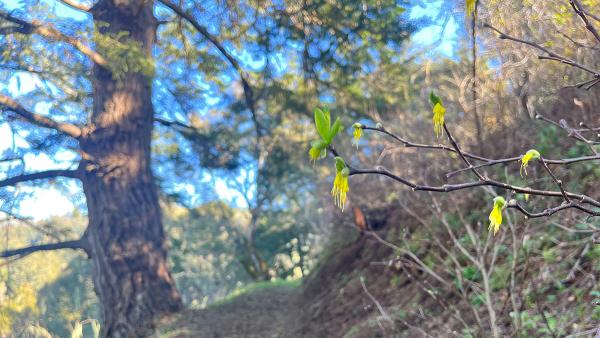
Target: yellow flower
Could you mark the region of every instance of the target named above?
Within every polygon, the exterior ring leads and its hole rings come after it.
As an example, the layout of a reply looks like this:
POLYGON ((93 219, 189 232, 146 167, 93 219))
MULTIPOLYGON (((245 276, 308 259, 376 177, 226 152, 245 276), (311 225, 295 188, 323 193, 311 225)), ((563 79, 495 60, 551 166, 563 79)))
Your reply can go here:
POLYGON ((339 207, 343 212, 347 199, 347 193, 349 189, 348 177, 350 172, 344 161, 341 157, 336 157, 336 174, 331 192, 332 197, 333 195, 335 205, 339 207))
POLYGON ((465 7, 467 15, 467 16, 471 16, 475 10, 476 0, 466 0, 465 7))
POLYGON ((434 105, 433 110, 433 117, 434 131, 437 137, 439 138, 443 131, 444 117, 446 110, 443 106, 441 102, 439 102, 434 105))
POLYGON ((353 139, 352 143, 356 145, 356 146, 358 150, 358 147, 359 141, 363 134, 363 125, 357 122, 353 124, 353 139))
POLYGON ((494 206, 489 216, 490 223, 489 226, 489 232, 493 231, 494 235, 497 233, 502 223, 502 210, 506 203, 505 199, 500 196, 494 197, 494 206))
POLYGON ((439 138, 443 131, 444 119, 444 115, 446 111, 445 107, 443 105, 441 98, 437 96, 434 92, 430 92, 429 99, 433 107, 433 119, 434 131, 437 137, 439 138))
POLYGON ((526 176, 527 174, 527 170, 528 162, 532 159, 539 159, 541 155, 540 154, 537 150, 534 149, 530 149, 532 150, 527 151, 525 155, 522 156, 521 161, 520 175, 523 176, 523 170, 525 173, 526 176))
POLYGON ((311 147, 309 151, 309 156, 311 161, 315 162, 320 159, 326 157, 327 153, 326 149, 327 145, 323 140, 317 140, 312 142, 311 143, 311 147))

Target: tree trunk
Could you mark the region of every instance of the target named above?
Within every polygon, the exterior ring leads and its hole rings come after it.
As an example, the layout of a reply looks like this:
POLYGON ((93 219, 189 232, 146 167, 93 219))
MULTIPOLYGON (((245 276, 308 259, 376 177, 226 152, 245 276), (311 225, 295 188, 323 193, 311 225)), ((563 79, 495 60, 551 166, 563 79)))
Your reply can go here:
POLYGON ((100 34, 96 41, 97 49, 102 50, 102 42, 109 38, 116 39, 105 48, 109 63, 106 67, 95 66, 93 73, 93 109, 91 120, 93 126, 81 143, 82 155, 83 187, 87 201, 89 221, 86 237, 90 245, 93 264, 95 289, 102 305, 104 325, 103 335, 110 337, 127 337, 148 335, 145 330, 152 329, 152 320, 158 316, 174 312, 181 308, 181 300, 167 266, 165 238, 158 198, 157 189, 151 169, 151 137, 154 113, 151 99, 152 89, 151 71, 135 65, 146 65, 150 61, 157 23, 153 15, 153 2, 145 0, 100 0, 92 9, 96 29, 100 34))

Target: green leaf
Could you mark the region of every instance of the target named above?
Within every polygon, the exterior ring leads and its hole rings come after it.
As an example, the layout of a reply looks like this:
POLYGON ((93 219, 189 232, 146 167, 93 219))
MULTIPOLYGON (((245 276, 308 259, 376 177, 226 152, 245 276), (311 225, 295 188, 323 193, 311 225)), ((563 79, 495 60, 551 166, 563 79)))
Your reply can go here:
POLYGON ((328 145, 326 141, 322 140, 314 140, 310 142, 311 147, 313 147, 321 149, 325 148, 328 145))
POLYGON ((441 98, 435 95, 433 91, 431 91, 429 97, 430 101, 434 107, 438 103, 443 106, 441 98))
POLYGON ((331 120, 330 111, 328 107, 324 107, 322 110, 324 114, 327 121, 327 125, 330 126, 331 124, 331 120))
POLYGON ((340 157, 335 157, 335 163, 336 169, 339 173, 340 172, 346 167, 345 161, 340 157))
POLYGON ((324 112, 320 109, 316 108, 314 112, 314 116, 316 129, 319 134, 323 139, 327 141, 327 138, 329 134, 330 127, 330 123, 324 112))
POLYGON ((326 139, 327 142, 330 143, 334 140, 333 139, 341 129, 342 127, 341 122, 339 116, 335 121, 326 139))
POLYGON ((476 267, 472 266, 468 266, 464 268, 463 269, 462 274, 464 278, 471 281, 475 281, 479 280, 481 276, 479 272, 476 267))

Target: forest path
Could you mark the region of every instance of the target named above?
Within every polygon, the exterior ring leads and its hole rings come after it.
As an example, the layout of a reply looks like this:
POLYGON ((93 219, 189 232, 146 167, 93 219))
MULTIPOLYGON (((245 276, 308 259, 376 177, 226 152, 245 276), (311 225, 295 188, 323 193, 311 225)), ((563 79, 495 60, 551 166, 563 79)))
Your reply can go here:
POLYGON ((166 325, 161 325, 160 333, 155 337, 162 338, 181 338, 185 337, 212 338, 259 338, 292 337, 294 332, 301 317, 302 301, 302 288, 289 286, 275 286, 246 293, 217 305, 214 305, 202 310, 186 310, 170 320, 166 325))

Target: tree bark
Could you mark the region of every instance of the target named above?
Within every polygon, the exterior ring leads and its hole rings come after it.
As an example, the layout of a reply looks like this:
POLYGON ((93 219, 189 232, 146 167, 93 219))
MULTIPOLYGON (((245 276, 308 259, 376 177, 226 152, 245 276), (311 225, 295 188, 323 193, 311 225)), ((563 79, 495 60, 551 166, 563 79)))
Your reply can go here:
MULTIPOLYGON (((93 110, 91 118, 92 127, 81 140, 82 160, 82 180, 88 208, 89 224, 85 237, 89 243, 94 275, 94 286, 102 305, 104 325, 103 335, 109 337, 147 336, 152 327, 152 320, 158 316, 175 312, 181 308, 181 299, 167 266, 165 238, 158 198, 157 189, 151 169, 151 138, 153 123, 152 80, 148 74, 130 67, 117 75, 114 68, 95 65, 92 78, 93 92, 93 110)), ((121 42, 140 47, 146 56, 150 58, 156 32, 157 23, 153 13, 153 1, 141 0, 100 0, 91 10, 97 31, 106 36, 116 37, 121 42)), ((129 65, 140 60, 126 60, 129 65)), ((125 53, 124 58, 131 56, 125 53)))

